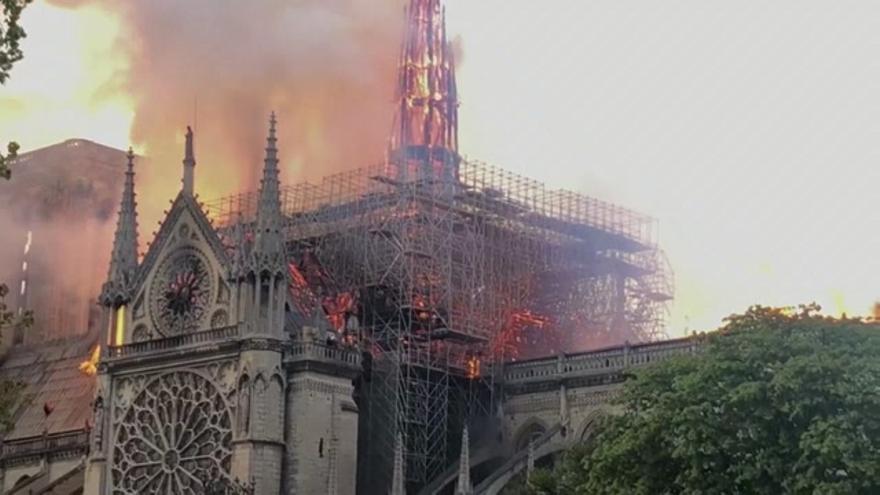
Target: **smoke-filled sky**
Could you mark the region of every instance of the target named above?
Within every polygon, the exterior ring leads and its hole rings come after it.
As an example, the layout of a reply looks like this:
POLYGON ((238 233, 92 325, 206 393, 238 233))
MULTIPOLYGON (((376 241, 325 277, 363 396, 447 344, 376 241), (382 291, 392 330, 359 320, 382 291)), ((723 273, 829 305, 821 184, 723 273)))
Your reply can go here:
MULTIPOLYGON (((786 305, 817 301, 830 313, 867 314, 880 293, 878 278, 880 199, 876 193, 880 161, 880 3, 873 0, 551 0, 447 0, 449 34, 458 37, 461 152, 550 183, 620 203, 659 218, 661 241, 676 273, 677 297, 672 309, 670 335, 717 326, 723 317, 753 304, 786 305)), ((151 166, 138 172, 144 240, 178 187, 183 130, 191 122, 197 130, 197 188, 206 199, 253 186, 260 165, 267 112, 273 108, 279 113, 284 179, 311 178, 381 160, 390 124, 395 65, 402 21, 402 0, 186 1, 37 0, 24 14, 26 57, 0 92, 0 141, 16 138, 27 150, 77 136, 152 156, 151 166)))

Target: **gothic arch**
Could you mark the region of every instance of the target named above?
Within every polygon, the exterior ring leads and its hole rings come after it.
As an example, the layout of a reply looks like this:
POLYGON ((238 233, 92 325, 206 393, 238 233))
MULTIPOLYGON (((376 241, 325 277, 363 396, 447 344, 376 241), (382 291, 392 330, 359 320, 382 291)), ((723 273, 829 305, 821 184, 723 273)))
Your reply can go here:
POLYGON ((597 425, 601 419, 605 417, 608 413, 603 409, 598 409, 589 413, 581 423, 577 431, 576 441, 582 442, 591 439, 597 425))
POLYGON ((261 394, 265 393, 266 389, 268 385, 268 380, 263 372, 258 372, 255 376, 253 380, 253 384, 254 392, 258 392, 261 394))
POLYGON ((267 433, 278 432, 283 428, 284 407, 283 403, 284 393, 284 380, 280 374, 274 373, 268 382, 266 400, 266 406, 270 423, 267 426, 267 433))
POLYGON ((13 486, 13 489, 19 488, 25 485, 30 481, 31 477, 30 475, 24 474, 17 480, 13 486))
POLYGON ((265 435, 267 426, 265 418, 265 413, 267 405, 266 399, 269 394, 268 388, 269 384, 263 372, 259 371, 255 376, 252 382, 251 389, 252 410, 264 412, 260 415, 261 421, 252 421, 250 428, 251 434, 261 437, 265 435))
POLYGON ((549 427, 546 422, 541 419, 533 416, 522 425, 514 437, 514 451, 516 452, 527 448, 530 440, 534 436, 540 435, 547 431, 549 427))

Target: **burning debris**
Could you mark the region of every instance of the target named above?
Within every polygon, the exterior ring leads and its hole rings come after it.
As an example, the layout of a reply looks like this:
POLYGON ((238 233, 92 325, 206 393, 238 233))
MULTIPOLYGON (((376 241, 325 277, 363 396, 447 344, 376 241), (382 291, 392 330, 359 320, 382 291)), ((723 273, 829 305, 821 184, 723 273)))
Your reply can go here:
MULTIPOLYGON (((550 321, 548 317, 536 314, 528 310, 519 310, 511 313, 506 323, 499 331, 491 342, 491 354, 500 360, 515 360, 522 355, 521 349, 531 347, 540 346, 548 341, 556 339, 550 339, 548 334, 553 331, 549 327, 550 321), (546 333, 541 334, 545 329, 549 329, 546 333), (529 334, 533 338, 528 338, 529 334)), ((544 354, 553 354, 553 352, 547 352, 544 354)))

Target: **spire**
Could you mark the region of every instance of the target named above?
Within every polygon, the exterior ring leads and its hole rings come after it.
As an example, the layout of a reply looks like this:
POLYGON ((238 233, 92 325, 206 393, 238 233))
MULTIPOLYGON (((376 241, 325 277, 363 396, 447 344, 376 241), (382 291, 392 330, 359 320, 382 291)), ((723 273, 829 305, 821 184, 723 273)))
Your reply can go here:
POLYGON ((392 479, 392 483, 390 495, 406 495, 405 486, 405 478, 403 456, 403 441, 402 434, 398 433, 394 448, 394 461, 392 479))
POLYGON ((127 169, 125 173, 124 189, 119 211, 110 264, 107 280, 104 285, 100 297, 101 303, 107 306, 113 306, 123 304, 130 300, 130 285, 138 266, 137 213, 134 186, 134 153, 130 147, 127 154, 127 169))
POLYGON ((470 477, 469 439, 468 429, 467 425, 465 425, 462 432, 461 449, 458 479, 455 495, 473 495, 473 488, 470 477))
POLYGON ((194 192, 194 170, 196 163, 193 148, 193 132, 190 126, 187 126, 185 149, 185 156, 183 160, 184 169, 183 180, 183 191, 188 195, 192 196, 194 192))
POLYGON ((274 111, 271 116, 262 176, 258 207, 256 215, 256 230, 254 248, 255 260, 259 262, 257 269, 261 271, 267 269, 271 272, 284 273, 286 265, 284 245, 281 230, 283 222, 283 216, 281 211, 279 174, 276 141, 276 121, 274 111))
POLYGON ((398 81, 396 94, 397 106, 389 152, 398 167, 398 179, 428 178, 450 180, 457 177, 458 157, 458 101, 455 73, 454 55, 446 37, 445 12, 441 0, 410 0, 406 13, 407 23, 398 68, 398 81))

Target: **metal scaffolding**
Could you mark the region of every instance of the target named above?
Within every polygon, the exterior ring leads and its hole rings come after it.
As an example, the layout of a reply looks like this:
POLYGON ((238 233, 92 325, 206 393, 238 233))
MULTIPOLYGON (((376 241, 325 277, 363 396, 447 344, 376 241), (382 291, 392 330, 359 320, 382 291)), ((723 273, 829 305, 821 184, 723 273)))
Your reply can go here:
MULTIPOLYGON (((447 41, 442 0, 410 0, 398 69, 395 115, 386 163, 327 177, 317 184, 301 184, 281 190, 291 283, 289 320, 302 324, 325 317, 342 342, 361 347, 364 369, 357 391, 360 412, 358 486, 362 493, 387 493, 391 484, 395 446, 401 438, 408 492, 418 490, 456 460, 462 423, 493 412, 491 363, 654 339, 662 334, 665 305, 673 293, 668 266, 655 241, 652 219, 617 206, 568 191, 551 190, 538 182, 483 163, 463 160, 458 153, 458 100, 453 52, 447 41)), ((257 196, 252 192, 208 204, 209 214, 229 240, 240 239, 253 220, 257 196)))
MULTIPOLYGON (((399 181, 387 172, 393 163, 332 175, 317 184, 301 184, 281 190, 290 265, 292 311, 306 320, 318 312, 325 315, 342 341, 359 346, 369 357, 363 385, 365 428, 362 432, 363 459, 370 464, 364 485, 383 489, 390 481, 394 442, 398 431, 404 435, 407 478, 414 487, 428 482, 454 460, 457 431, 450 431, 450 411, 461 411, 462 405, 449 403, 455 389, 481 387, 486 364, 577 351, 619 343, 652 340, 662 336, 665 307, 673 292, 669 268, 654 240, 654 220, 621 207, 567 191, 552 190, 538 182, 483 163, 461 160, 456 179, 433 178, 399 181)), ((255 192, 211 202, 206 208, 221 232, 238 223, 250 225, 256 206, 255 192)))

